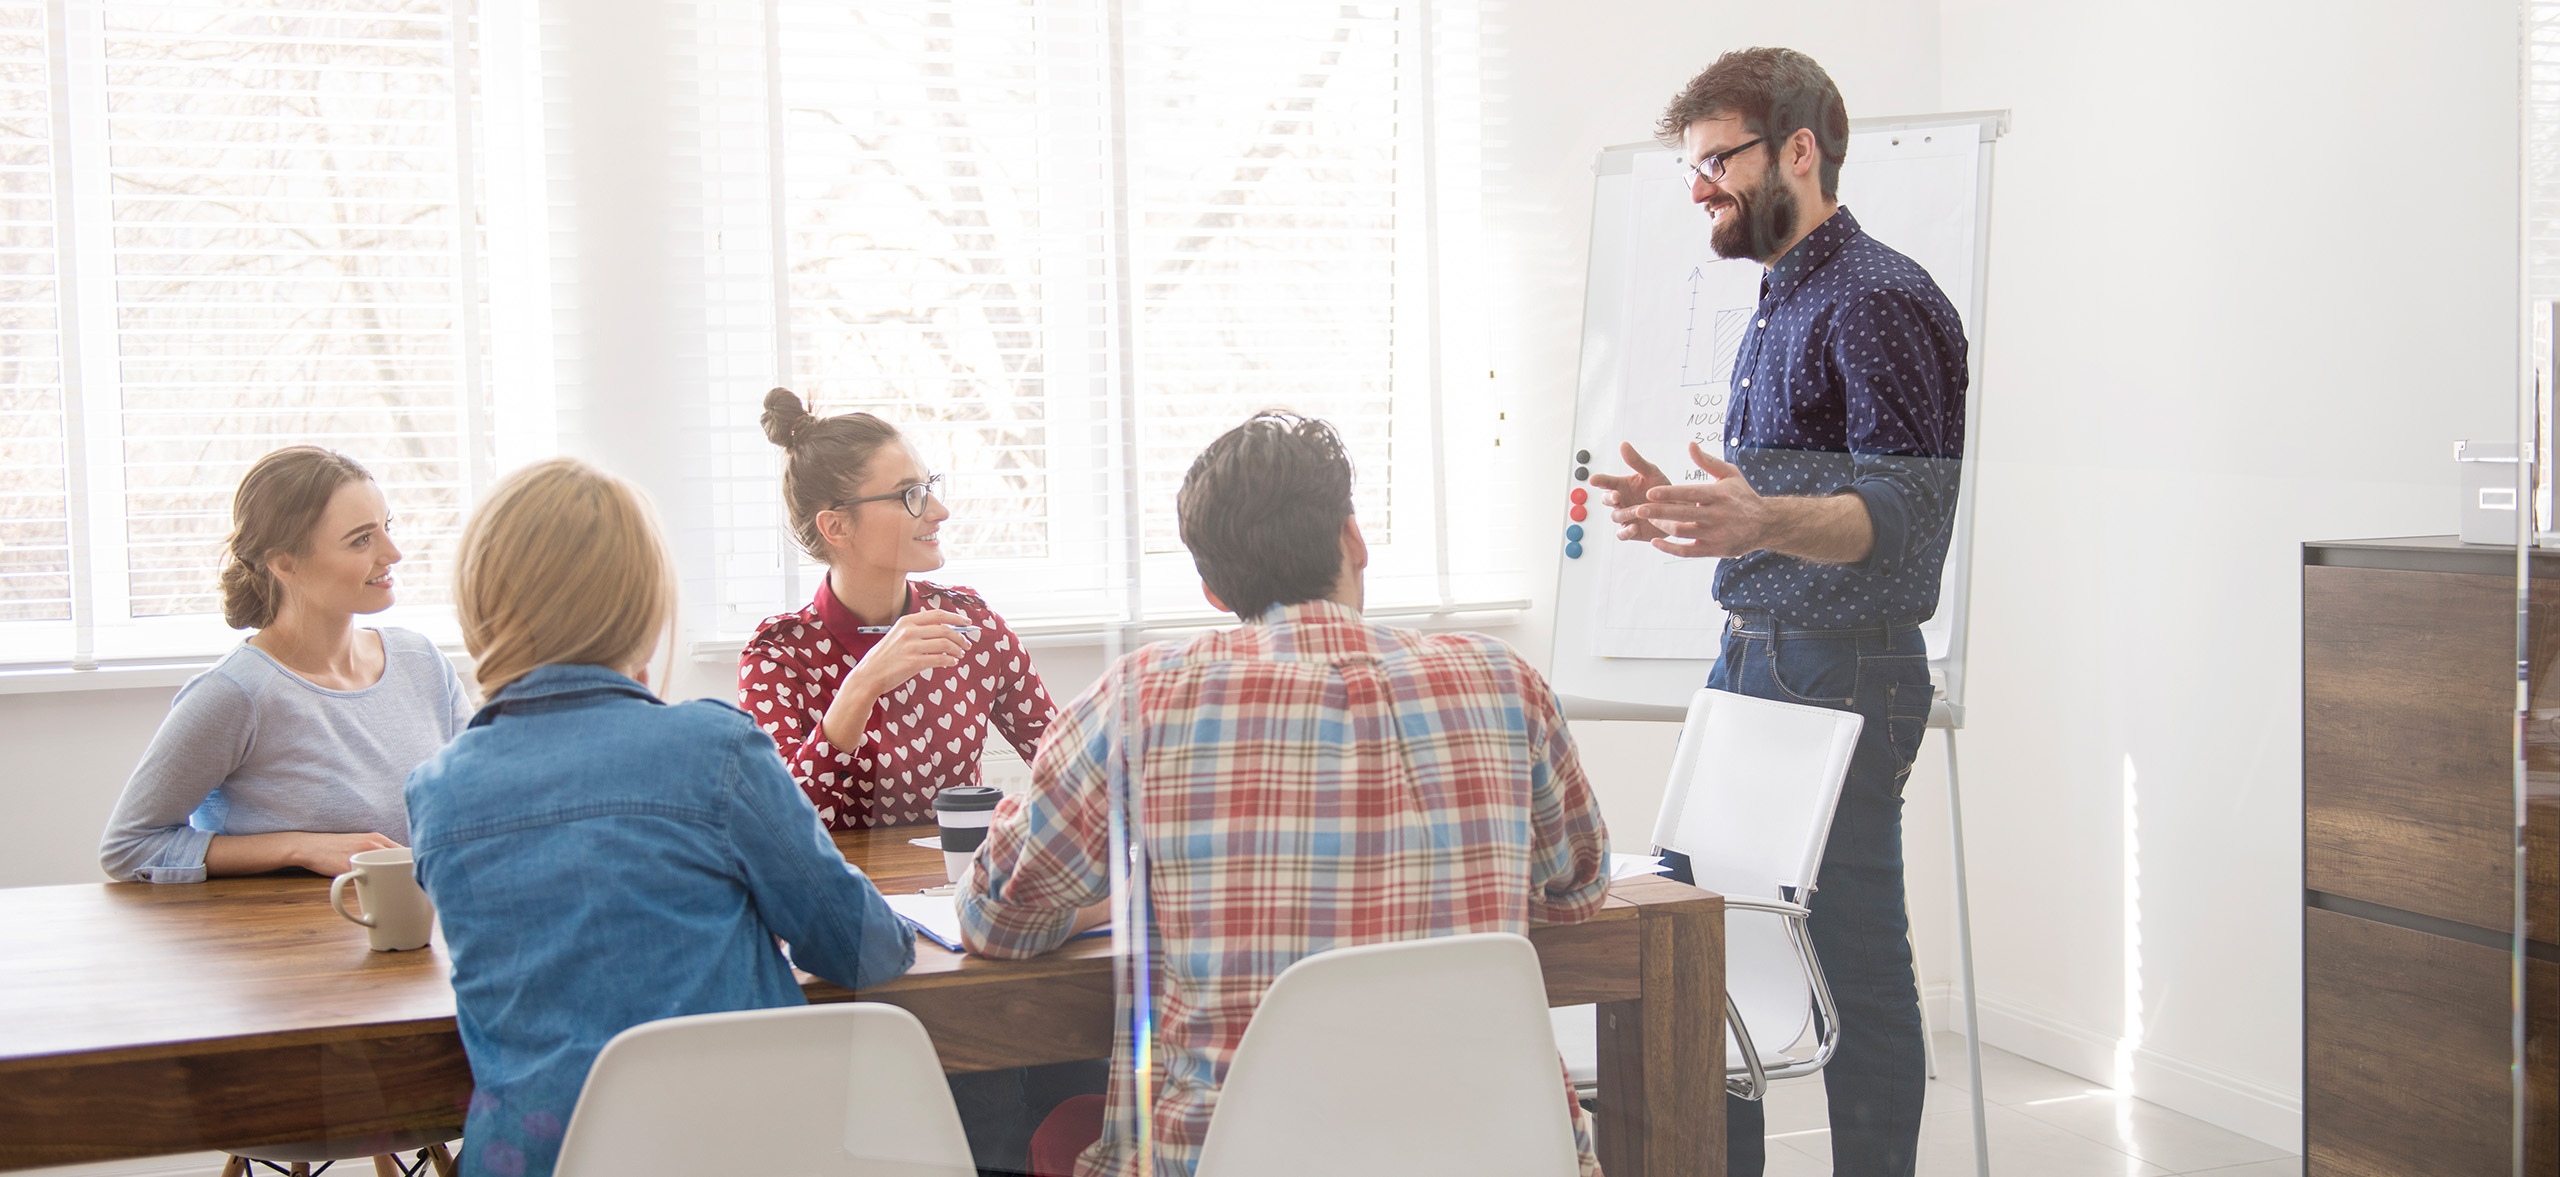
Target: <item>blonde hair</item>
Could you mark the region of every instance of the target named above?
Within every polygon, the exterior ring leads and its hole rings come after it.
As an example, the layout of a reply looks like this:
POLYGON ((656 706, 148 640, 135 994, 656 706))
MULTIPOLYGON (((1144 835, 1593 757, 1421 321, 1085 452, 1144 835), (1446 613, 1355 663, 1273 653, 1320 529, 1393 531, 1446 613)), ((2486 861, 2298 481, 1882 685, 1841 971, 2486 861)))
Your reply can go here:
POLYGON ((624 672, 671 636, 676 602, 676 577, 653 510, 644 493, 626 481, 575 459, 557 458, 526 467, 505 478, 472 516, 462 535, 455 586, 457 612, 484 699, 542 665, 557 664, 599 665, 624 672))
POLYGON ((262 629, 273 622, 283 601, 283 588, 268 565, 269 558, 279 553, 302 556, 312 551, 312 537, 337 489, 349 483, 372 480, 369 471, 349 457, 317 446, 297 445, 270 452, 256 461, 237 486, 232 504, 233 527, 226 541, 226 560, 219 579, 225 624, 236 629, 262 629))

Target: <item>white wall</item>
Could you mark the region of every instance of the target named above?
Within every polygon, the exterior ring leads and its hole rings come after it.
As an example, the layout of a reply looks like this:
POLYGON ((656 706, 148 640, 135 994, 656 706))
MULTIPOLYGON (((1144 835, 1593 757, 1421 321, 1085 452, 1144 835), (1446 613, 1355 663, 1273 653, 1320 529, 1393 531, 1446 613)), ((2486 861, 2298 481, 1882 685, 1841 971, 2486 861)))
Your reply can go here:
POLYGON ((2299 542, 2453 530, 2452 440, 2512 436, 2516 390, 2516 7, 2501 0, 2425 4, 2173 0, 2138 6, 1945 0, 1942 99, 1949 108, 2014 108, 2015 130, 1999 147, 1978 526, 1971 728, 1962 734, 1985 1011, 1993 1034, 2094 1078, 2112 1077, 2120 1048, 2136 1094, 2281 1145, 2299 1145, 2299 542))

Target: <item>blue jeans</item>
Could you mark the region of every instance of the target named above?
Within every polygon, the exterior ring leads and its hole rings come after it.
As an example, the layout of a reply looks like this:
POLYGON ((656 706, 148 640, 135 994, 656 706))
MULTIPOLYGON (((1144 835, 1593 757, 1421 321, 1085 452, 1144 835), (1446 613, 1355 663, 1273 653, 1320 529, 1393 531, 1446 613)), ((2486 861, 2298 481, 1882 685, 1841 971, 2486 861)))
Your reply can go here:
MULTIPOLYGON (((1849 630, 1795 628, 1762 613, 1741 612, 1730 621, 1708 686, 1751 696, 1857 712, 1865 720, 1830 831, 1810 909, 1808 931, 1839 1008, 1839 1044, 1825 1071, 1835 1177, 1911 1177, 1925 1090, 1923 1027, 1907 933, 1901 835, 1901 795, 1919 748, 1933 696, 1923 639, 1908 623, 1849 630)), ((1728 1098, 1728 1177, 1758 1177, 1764 1166, 1764 1113, 1760 1103, 1728 1098)))

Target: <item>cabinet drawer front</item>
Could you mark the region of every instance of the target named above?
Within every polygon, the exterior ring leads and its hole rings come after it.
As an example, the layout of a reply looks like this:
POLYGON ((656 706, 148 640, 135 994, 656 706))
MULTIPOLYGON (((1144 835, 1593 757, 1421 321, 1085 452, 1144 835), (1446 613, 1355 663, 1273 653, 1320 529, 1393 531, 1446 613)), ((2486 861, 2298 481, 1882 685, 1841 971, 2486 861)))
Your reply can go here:
POLYGON ((2304 871, 2306 888, 2504 932, 2511 929, 2516 611, 2513 579, 2478 575, 2316 566, 2304 569, 2304 871))
POLYGON ((2494 949, 2317 909, 2306 909, 2304 928, 2306 1177, 2371 1177, 2425 1174, 2431 1177, 2505 1177, 2510 1171, 2509 956, 2494 949))

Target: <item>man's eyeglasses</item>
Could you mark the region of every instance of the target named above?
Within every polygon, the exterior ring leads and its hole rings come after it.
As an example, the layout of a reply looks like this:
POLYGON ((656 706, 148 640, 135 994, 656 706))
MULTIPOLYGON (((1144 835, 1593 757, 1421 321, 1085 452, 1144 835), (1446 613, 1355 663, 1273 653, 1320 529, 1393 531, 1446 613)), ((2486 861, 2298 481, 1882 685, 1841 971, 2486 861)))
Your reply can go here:
POLYGON ((1721 183, 1727 171, 1727 164, 1732 158, 1765 141, 1760 136, 1729 149, 1704 156, 1694 164, 1683 160, 1681 165, 1693 184, 1701 180, 1710 183, 1721 183))
POLYGON ((941 483, 944 476, 936 473, 921 482, 910 485, 899 491, 887 494, 862 497, 836 503, 831 509, 842 511, 865 503, 895 499, 900 501, 910 517, 921 517, 928 497, 936 493, 937 484, 941 483))

